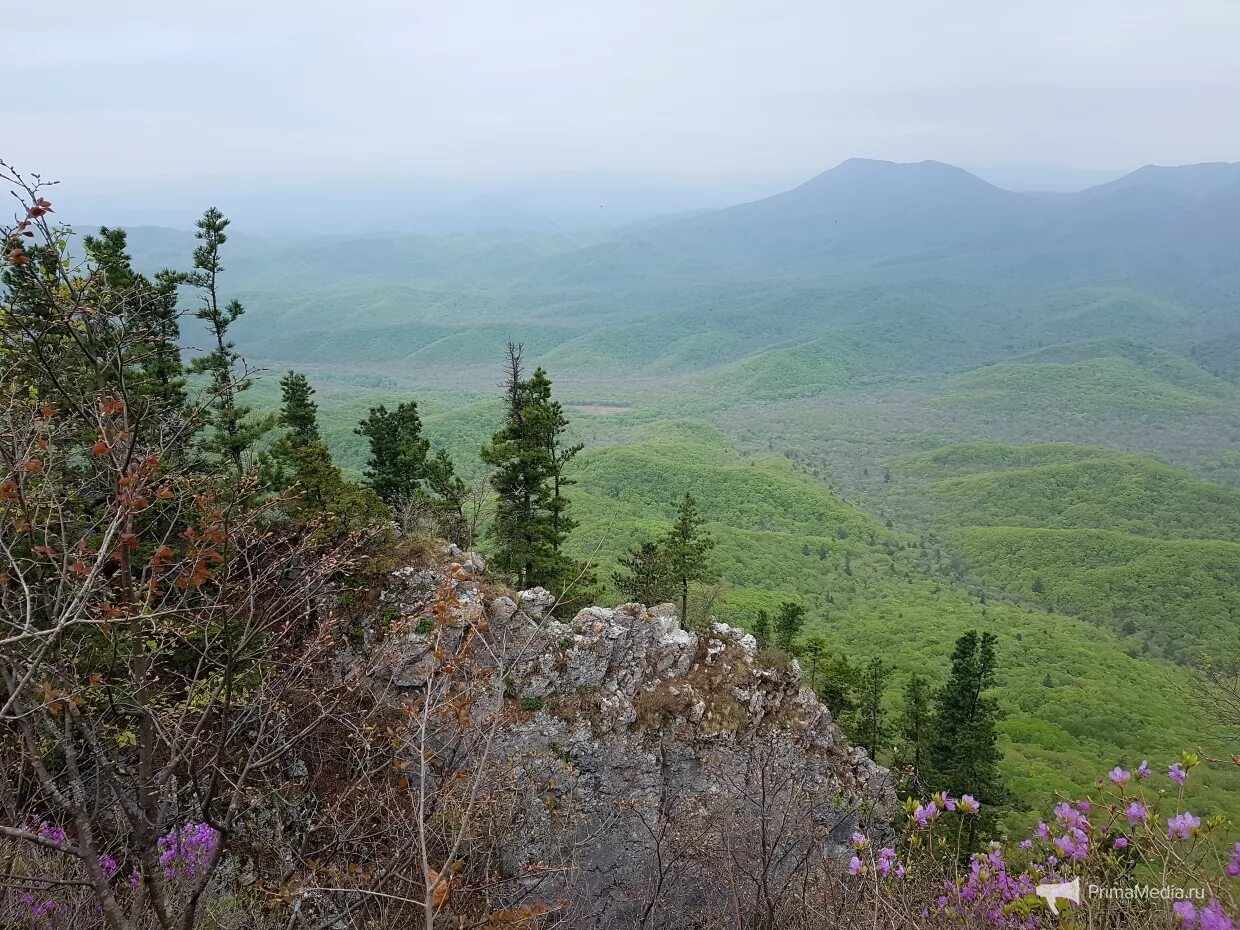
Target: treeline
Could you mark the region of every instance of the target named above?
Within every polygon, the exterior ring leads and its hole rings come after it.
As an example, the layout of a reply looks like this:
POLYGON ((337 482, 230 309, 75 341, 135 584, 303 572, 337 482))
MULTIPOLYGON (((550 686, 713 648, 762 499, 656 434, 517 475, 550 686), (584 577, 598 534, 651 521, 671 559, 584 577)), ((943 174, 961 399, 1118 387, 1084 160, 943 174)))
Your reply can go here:
MULTIPOLYGON (((303 372, 290 371, 280 380, 281 404, 278 415, 258 415, 243 402, 255 376, 229 337, 229 329, 246 311, 239 301, 222 296, 223 254, 230 220, 212 208, 198 222, 192 272, 163 271, 150 281, 132 268, 123 230, 106 228, 85 239, 86 255, 140 312, 160 340, 144 351, 140 381, 151 402, 150 424, 172 421, 193 425, 181 448, 209 467, 221 467, 280 497, 286 518, 314 522, 319 533, 331 536, 391 522, 468 547, 475 544, 484 512, 491 504, 487 491, 460 478, 446 450, 431 450, 414 400, 372 407, 354 431, 368 440, 369 454, 361 483, 349 480, 335 463, 319 431, 314 389, 303 372), (186 285, 198 295, 195 316, 204 322, 212 340, 211 350, 186 365, 181 360, 178 296, 186 285), (188 375, 205 379, 201 392, 194 397, 187 388, 188 375)), ((564 544, 575 525, 564 491, 573 483, 564 470, 583 447, 566 443, 567 419, 544 368, 526 372, 520 345, 508 344, 503 422, 479 457, 492 470, 487 483, 494 496, 493 515, 486 529, 494 545, 494 566, 520 588, 543 586, 568 603, 581 601, 595 590, 591 571, 564 554, 564 544)), ((11 276, 18 288, 31 286, 20 270, 11 276)))

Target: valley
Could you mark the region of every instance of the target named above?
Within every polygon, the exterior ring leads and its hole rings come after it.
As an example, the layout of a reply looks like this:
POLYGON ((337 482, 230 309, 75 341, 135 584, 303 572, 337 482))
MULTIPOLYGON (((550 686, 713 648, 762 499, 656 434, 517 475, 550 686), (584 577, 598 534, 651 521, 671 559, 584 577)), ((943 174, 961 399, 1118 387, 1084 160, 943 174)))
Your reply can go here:
MULTIPOLYGON (((717 544, 713 614, 743 627, 790 596, 808 608, 807 634, 856 661, 882 656, 902 675, 940 666, 954 638, 972 628, 1000 637, 1003 769, 1020 805, 1088 782, 1109 761, 1135 765, 1141 752, 1229 754, 1224 736, 1202 715, 1194 667, 1240 657, 1240 385, 1233 357, 1240 342, 1240 250, 1232 203, 1240 203, 1240 164, 1149 170, 1077 195, 1014 195, 939 163, 904 165, 854 160, 767 201, 596 234, 376 238, 264 244, 228 270, 250 310, 235 329, 250 361, 274 372, 253 391, 261 407, 278 406, 274 374, 291 367, 308 373, 318 392, 323 435, 346 472, 361 473, 366 443, 352 429, 372 403, 417 399, 432 444, 447 449, 463 475, 481 474, 478 451, 499 424, 498 363, 510 338, 551 375, 585 451, 573 466, 571 498, 581 524, 570 548, 606 581, 627 549, 658 536, 685 490, 696 495, 717 544)), ((1224 771, 1207 790, 1215 810, 1240 815, 1240 778, 1224 771)), ((138 261, 150 264, 176 237, 150 229, 134 239, 138 261)))

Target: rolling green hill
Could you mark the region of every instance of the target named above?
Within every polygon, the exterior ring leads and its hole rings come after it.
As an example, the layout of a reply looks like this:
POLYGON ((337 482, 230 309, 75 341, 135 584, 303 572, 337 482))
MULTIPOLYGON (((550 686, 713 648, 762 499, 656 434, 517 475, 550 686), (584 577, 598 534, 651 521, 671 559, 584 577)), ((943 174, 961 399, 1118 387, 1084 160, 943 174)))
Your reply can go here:
MULTIPOLYGON (((885 527, 830 494, 822 485, 778 456, 746 456, 732 449, 724 436, 702 424, 661 423, 617 447, 586 450, 575 472, 574 509, 582 525, 571 543, 577 556, 597 559, 606 578, 622 551, 665 530, 678 497, 687 489, 697 495, 717 545, 711 557, 725 584, 713 612, 738 625, 750 625, 758 607, 773 610, 781 599, 796 598, 809 607, 808 633, 822 634, 833 649, 861 658, 880 656, 894 664, 898 677, 918 670, 942 676, 954 637, 971 628, 990 630, 1000 637, 1001 679, 998 692, 1004 708, 1004 770, 1019 800, 1032 802, 1050 792, 1083 789, 1108 765, 1139 762, 1142 753, 1168 760, 1188 745, 1218 746, 1209 726, 1184 698, 1192 686, 1191 673, 1149 655, 1136 654, 1111 630, 1057 613, 1000 602, 985 603, 950 579, 946 558, 937 545, 885 527)), ((1021 570, 1071 563, 1080 553, 1049 559, 1057 541, 1048 536, 1044 550, 1013 550, 1001 535, 1012 530, 976 530, 1001 537, 984 541, 979 550, 1012 555, 1021 570)), ((1213 809, 1240 816, 1240 779, 1225 772, 1206 791, 1213 809)), ((1239 545, 1198 543, 1220 560, 1239 545)), ((1043 449, 1036 456, 1075 454, 1076 449, 1043 449)), ((1123 602, 1118 583, 1100 597, 1123 602)), ((1195 576, 1184 583, 1190 589, 1202 583, 1195 576)), ((970 538, 958 541, 971 554, 970 538)), ((1219 560, 1208 571, 1224 570, 1219 560)))
POLYGON ((989 584, 1037 602, 1106 625, 1141 650, 1188 662, 1240 654, 1240 492, 1187 474, 1149 457, 1063 444, 1044 444, 1020 447, 975 443, 906 456, 893 464, 897 473, 913 482, 913 492, 931 501, 938 524, 951 529, 947 538, 989 584))

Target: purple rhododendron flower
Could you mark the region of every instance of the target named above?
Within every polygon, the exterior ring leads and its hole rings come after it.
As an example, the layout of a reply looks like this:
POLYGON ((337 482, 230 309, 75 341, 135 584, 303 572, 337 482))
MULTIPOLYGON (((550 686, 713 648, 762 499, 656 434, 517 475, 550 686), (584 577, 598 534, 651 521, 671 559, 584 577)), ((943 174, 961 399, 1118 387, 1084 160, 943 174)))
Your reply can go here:
POLYGON ((878 871, 882 877, 887 877, 895 863, 896 851, 890 847, 884 847, 879 852, 877 862, 878 871))
POLYGON ((1127 847, 1129 843, 1128 838, 1121 836, 1116 838, 1113 845, 1116 848, 1122 849, 1127 847))
POLYGON ((938 816, 939 811, 934 801, 931 801, 924 805, 917 805, 913 815, 920 827, 924 828, 938 816))
POLYGON ((1172 907, 1173 912, 1176 916, 1184 925, 1189 926, 1193 925, 1196 920, 1196 907, 1191 901, 1185 900, 1175 901, 1172 907))
POLYGON ((1033 841, 1029 839, 1025 839, 1019 843, 1019 847, 1023 850, 1027 850, 1032 849, 1033 845, 1033 841))
POLYGON ((869 844, 866 835, 858 831, 852 834, 851 838, 855 847, 862 848, 869 844))
POLYGON ((49 916, 55 908, 56 904, 54 900, 48 899, 41 900, 32 893, 28 892, 21 895, 19 900, 25 905, 31 917, 37 920, 41 920, 49 916))
POLYGON ((1148 811, 1142 802, 1133 800, 1128 806, 1126 812, 1129 823, 1134 826, 1142 822, 1146 819, 1148 811))
POLYGON ((1169 768, 1167 774, 1176 784, 1181 786, 1185 783, 1186 772, 1179 763, 1174 763, 1169 768))
POLYGON ((167 878, 195 877, 205 869, 219 842, 219 833, 207 824, 190 822, 160 838, 157 843, 160 854, 160 865, 167 878))
POLYGON ((1118 786, 1124 786, 1132 777, 1131 773, 1116 765, 1110 772, 1108 776, 1111 781, 1118 786))
POLYGON ((1136 778, 1141 779, 1147 778, 1151 774, 1150 769, 1148 764, 1148 760, 1143 760, 1134 773, 1136 778))
POLYGON ((1191 836, 1200 826, 1200 819, 1188 812, 1184 812, 1168 820, 1168 836, 1173 839, 1188 840, 1191 836))
POLYGON ((1053 808, 1059 822, 1066 827, 1079 829, 1088 826, 1088 822, 1084 815, 1072 805, 1065 802, 1053 808))
POLYGON ((850 858, 849 869, 849 874, 855 876, 863 874, 866 870, 863 862, 857 855, 850 858))
POLYGON ((1232 920, 1223 910, 1218 900, 1212 898, 1206 907, 1201 910, 1198 915, 1200 930, 1232 930, 1233 924, 1232 920))
POLYGON ((1036 831, 1037 838, 1043 841, 1049 841, 1050 837, 1050 833, 1048 825, 1044 822, 1038 822, 1035 833, 1036 831))
POLYGON ((1088 837, 1081 829, 1073 828, 1070 832, 1055 839, 1055 846, 1064 857, 1078 860, 1086 858, 1088 854, 1088 837))
POLYGON ((980 809, 980 803, 971 794, 964 794, 960 799, 959 804, 960 808, 964 813, 971 814, 977 813, 980 809))
POLYGON ((119 864, 115 858, 107 854, 105 854, 99 857, 99 864, 103 874, 106 879, 111 879, 117 872, 119 868, 119 864))

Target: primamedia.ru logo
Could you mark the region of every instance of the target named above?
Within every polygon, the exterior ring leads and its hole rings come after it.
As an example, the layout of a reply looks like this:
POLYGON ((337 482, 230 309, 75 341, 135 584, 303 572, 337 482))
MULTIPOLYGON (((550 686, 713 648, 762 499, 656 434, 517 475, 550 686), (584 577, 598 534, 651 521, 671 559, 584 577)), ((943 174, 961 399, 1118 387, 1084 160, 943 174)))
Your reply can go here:
POLYGON ((1165 901, 1188 900, 1203 900, 1205 895, 1203 888, 1184 888, 1179 886, 1139 884, 1127 886, 1103 886, 1091 884, 1086 887, 1089 897, 1123 900, 1152 900, 1165 901))

